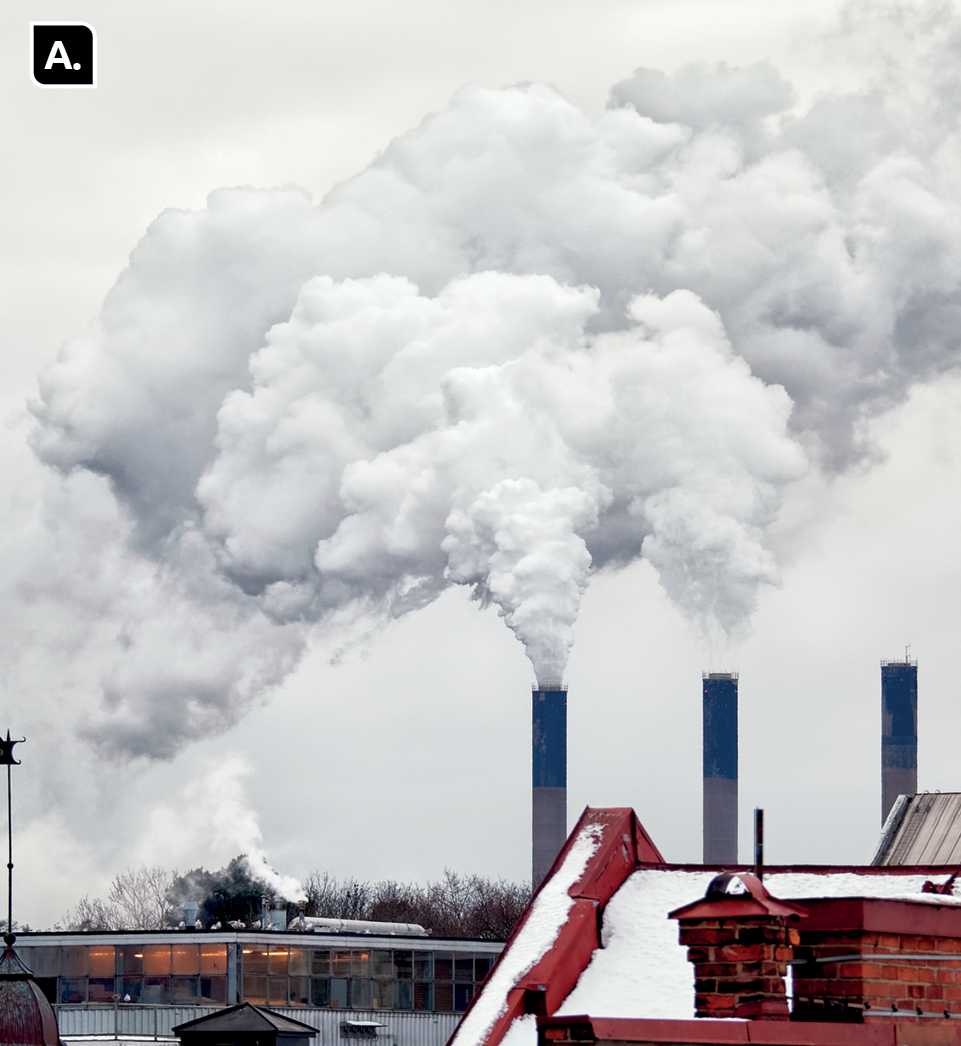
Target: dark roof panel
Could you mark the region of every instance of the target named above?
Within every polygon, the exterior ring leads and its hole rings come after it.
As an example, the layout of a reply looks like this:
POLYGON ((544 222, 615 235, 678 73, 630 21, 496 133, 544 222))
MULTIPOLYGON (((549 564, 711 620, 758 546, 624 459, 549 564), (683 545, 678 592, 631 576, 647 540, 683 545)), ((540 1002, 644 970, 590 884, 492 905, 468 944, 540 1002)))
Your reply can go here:
POLYGON ((184 1030, 194 1032, 227 1032, 276 1031, 281 1033, 301 1035, 306 1033, 312 1036, 317 1034, 316 1028, 268 1009, 248 1003, 241 1004, 176 1026, 172 1029, 177 1035, 184 1030))

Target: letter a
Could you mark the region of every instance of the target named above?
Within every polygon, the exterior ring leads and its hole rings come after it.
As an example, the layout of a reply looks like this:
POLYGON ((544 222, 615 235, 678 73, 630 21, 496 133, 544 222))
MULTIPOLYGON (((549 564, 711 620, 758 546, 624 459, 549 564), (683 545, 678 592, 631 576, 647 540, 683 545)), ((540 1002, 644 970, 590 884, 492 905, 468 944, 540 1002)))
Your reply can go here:
POLYGON ((72 69, 73 67, 67 55, 63 42, 57 39, 54 43, 48 56, 44 69, 49 71, 54 64, 61 64, 67 69, 72 69))

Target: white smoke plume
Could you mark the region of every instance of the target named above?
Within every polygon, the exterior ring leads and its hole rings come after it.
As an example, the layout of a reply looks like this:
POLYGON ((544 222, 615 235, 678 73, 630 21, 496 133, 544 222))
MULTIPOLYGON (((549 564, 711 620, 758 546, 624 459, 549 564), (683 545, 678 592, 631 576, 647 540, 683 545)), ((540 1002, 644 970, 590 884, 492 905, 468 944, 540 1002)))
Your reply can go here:
POLYGON ((961 138, 956 125, 958 21, 946 12, 939 21, 918 16, 910 44, 861 90, 796 107, 792 87, 771 67, 693 66, 670 76, 645 68, 613 89, 608 110, 593 120, 547 87, 464 88, 444 113, 430 117, 316 206, 299 190, 219 189, 200 213, 164 212, 150 228, 92 326, 42 375, 33 445, 43 461, 74 477, 78 470, 104 477, 119 508, 113 536, 132 565, 114 591, 110 617, 124 624, 99 683, 106 702, 89 729, 113 751, 161 756, 232 721, 294 662, 314 623, 404 614, 458 583, 494 604, 526 649, 540 682, 562 679, 581 596, 593 572, 648 557, 670 597, 691 618, 733 636, 745 628, 761 585, 778 579, 766 535, 784 489, 815 459, 826 469, 843 469, 863 455, 862 422, 902 398, 910 386, 957 364, 961 335, 961 138))
POLYGON ((270 864, 264 849, 261 826, 244 788, 244 779, 252 772, 248 763, 240 756, 228 755, 207 766, 200 777, 187 783, 173 802, 162 801, 152 808, 137 847, 137 858, 147 865, 179 868, 186 871, 203 853, 207 871, 215 871, 218 864, 225 865, 238 854, 244 854, 252 876, 267 884, 276 894, 290 901, 296 901, 305 896, 302 884, 295 878, 278 873, 270 864))

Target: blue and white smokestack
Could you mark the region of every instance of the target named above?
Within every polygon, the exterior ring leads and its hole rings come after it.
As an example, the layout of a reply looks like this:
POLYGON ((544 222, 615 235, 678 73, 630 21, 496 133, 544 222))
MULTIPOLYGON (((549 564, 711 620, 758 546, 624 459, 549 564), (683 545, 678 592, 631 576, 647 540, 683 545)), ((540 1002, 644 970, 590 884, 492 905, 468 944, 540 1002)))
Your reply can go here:
POLYGON ((738 822, 738 673, 704 673, 702 677, 703 687, 703 863, 716 866, 737 864, 738 822))
POLYGON ((910 660, 906 653, 904 661, 881 661, 882 721, 881 755, 882 767, 882 805, 881 820, 882 826, 900 794, 913 795, 917 793, 917 661, 910 660))
POLYGON ((566 731, 567 685, 550 683, 533 687, 532 742, 533 785, 532 792, 532 880, 535 886, 541 881, 550 869, 567 836, 566 797, 567 775, 566 731))

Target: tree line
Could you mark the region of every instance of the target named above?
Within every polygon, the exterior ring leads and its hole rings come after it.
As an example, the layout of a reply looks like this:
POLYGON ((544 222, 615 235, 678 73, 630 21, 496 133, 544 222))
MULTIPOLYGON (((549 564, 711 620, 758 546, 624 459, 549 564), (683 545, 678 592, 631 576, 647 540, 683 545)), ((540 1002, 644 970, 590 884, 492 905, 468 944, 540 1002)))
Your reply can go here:
MULTIPOLYGON (((301 914, 323 918, 352 919, 420 924, 434 936, 506 940, 530 901, 531 889, 527 883, 513 883, 446 870, 442 879, 422 885, 385 880, 371 883, 353 878, 339 880, 325 872, 312 872, 304 882, 304 901, 286 904, 287 921, 301 914)), ((54 929, 81 930, 156 930, 177 927, 184 920, 183 905, 190 900, 198 904, 197 925, 202 928, 260 928, 264 896, 281 904, 267 883, 253 872, 245 855, 239 855, 213 873, 201 867, 182 874, 155 867, 129 868, 113 878, 106 899, 84 896, 54 929)))

